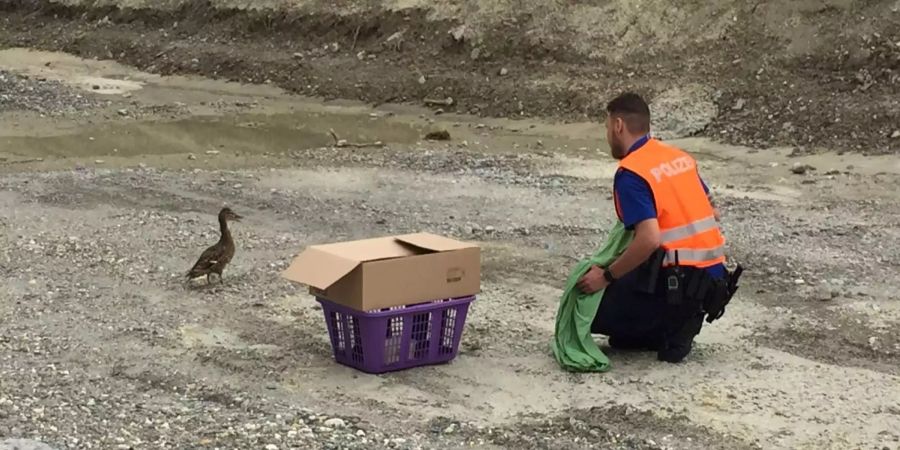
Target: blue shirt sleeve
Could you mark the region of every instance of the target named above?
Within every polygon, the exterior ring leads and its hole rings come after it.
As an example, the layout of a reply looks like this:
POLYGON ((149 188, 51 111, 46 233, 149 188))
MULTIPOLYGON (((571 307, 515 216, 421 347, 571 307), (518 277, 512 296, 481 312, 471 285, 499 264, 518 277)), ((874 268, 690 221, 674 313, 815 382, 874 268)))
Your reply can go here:
POLYGON ((655 202, 650 188, 644 180, 632 172, 625 170, 620 170, 615 174, 614 181, 614 191, 617 198, 622 218, 623 225, 628 229, 632 229, 637 224, 647 219, 656 218, 657 214, 655 207, 655 202))

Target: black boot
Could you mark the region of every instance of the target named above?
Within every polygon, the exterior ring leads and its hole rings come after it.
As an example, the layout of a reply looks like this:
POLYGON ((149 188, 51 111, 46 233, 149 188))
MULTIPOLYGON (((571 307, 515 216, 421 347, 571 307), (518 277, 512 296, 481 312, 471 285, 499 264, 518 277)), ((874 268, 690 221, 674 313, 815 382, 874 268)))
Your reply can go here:
POLYGON ((703 314, 701 313, 689 317, 682 322, 679 327, 675 327, 672 332, 667 334, 658 350, 657 356, 660 361, 672 363, 679 363, 691 352, 694 337, 699 333, 702 327, 703 319, 703 314))

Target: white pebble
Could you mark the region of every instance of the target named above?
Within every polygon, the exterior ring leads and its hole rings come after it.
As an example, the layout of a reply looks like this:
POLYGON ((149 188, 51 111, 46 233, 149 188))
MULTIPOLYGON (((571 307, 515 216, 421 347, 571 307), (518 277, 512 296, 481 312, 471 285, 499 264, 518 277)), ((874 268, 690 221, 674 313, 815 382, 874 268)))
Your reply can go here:
POLYGON ((328 427, 335 428, 342 428, 346 426, 346 422, 342 419, 338 418, 334 418, 324 421, 324 425, 328 427))

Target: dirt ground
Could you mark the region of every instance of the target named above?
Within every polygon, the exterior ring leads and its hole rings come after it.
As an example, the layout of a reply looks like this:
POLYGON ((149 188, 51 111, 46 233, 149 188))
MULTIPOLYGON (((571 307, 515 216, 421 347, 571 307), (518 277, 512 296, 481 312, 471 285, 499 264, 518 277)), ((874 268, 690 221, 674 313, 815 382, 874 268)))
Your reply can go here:
MULTIPOLYGON (((380 46, 400 23, 426 30, 425 17, 442 34, 456 25, 446 11, 386 12, 373 32, 343 11, 302 43, 270 32, 286 30, 277 17, 264 29, 233 33, 250 12, 232 11, 185 20, 210 26, 172 33, 159 27, 184 9, 147 18, 134 12, 1 1, 0 79, 0 272, 7 287, 0 298, 0 438, 34 439, 59 448, 341 448, 900 449, 900 200, 900 165, 890 133, 897 127, 896 108, 864 121, 852 104, 897 105, 896 87, 888 78, 860 91, 803 87, 838 109, 846 120, 826 131, 813 115, 791 122, 816 143, 801 149, 751 105, 760 98, 738 93, 727 80, 680 85, 662 58, 660 74, 626 78, 656 94, 676 143, 696 155, 721 211, 731 257, 748 267, 741 290, 722 320, 704 328, 688 361, 678 365, 659 364, 653 354, 613 352, 611 373, 580 376, 559 370, 548 349, 562 283, 573 261, 595 250, 614 221, 610 191, 614 162, 608 157, 599 124, 576 119, 592 98, 622 87, 604 73, 586 91, 565 85, 564 73, 585 84, 584 48, 556 52, 552 66, 511 51, 510 61, 472 61, 469 48, 433 43, 424 51, 384 50, 362 71, 356 52, 380 46), (296 254, 309 244, 425 230, 474 241, 483 246, 483 291, 471 309, 458 359, 449 364, 376 377, 334 364, 321 312, 305 290, 277 276, 296 254), (221 286, 186 288, 182 277, 202 249, 217 239, 214 213, 225 204, 247 218, 234 229, 239 251, 221 286), (313 51, 359 28, 358 51, 313 51), (336 148, 328 129, 353 142, 383 141, 383 148, 336 148), (423 97, 455 98, 442 114, 418 105, 423 97), (450 142, 425 142, 425 132, 449 130, 450 142), (418 68, 427 77, 397 81, 396 72, 418 68), (297 96, 297 92, 345 99, 328 101, 297 96), (745 114, 731 107, 746 97, 745 114), (508 66, 505 77, 484 77, 508 66), (13 47, 65 50, 68 54, 13 47)), ((820 14, 837 16, 854 2, 836 3, 820 14)), ((691 42, 673 40, 674 49, 690 51, 691 42)), ((611 67, 624 63, 598 57, 611 67)))

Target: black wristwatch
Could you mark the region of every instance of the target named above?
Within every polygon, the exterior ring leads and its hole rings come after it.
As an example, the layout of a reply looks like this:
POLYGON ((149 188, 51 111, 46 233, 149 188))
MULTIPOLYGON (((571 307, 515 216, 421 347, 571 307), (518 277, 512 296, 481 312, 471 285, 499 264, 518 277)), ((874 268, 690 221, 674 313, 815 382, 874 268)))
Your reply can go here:
POLYGON ((616 279, 612 274, 608 268, 603 268, 603 276, 606 281, 611 284, 616 281, 616 279))

